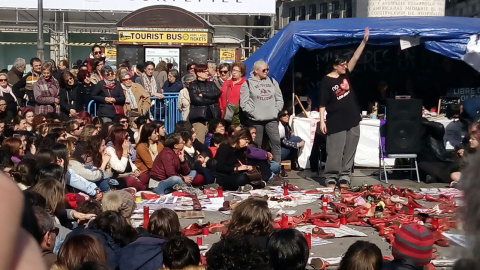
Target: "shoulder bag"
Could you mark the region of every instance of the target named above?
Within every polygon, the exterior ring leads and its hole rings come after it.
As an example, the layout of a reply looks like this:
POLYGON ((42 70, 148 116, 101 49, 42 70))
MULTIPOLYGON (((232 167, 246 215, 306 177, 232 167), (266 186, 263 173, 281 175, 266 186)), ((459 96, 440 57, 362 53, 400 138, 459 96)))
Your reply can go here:
POLYGON ((231 122, 235 113, 236 109, 236 105, 228 101, 228 96, 230 88, 230 85, 227 85, 226 98, 226 102, 227 102, 224 115, 224 119, 229 122, 231 122))

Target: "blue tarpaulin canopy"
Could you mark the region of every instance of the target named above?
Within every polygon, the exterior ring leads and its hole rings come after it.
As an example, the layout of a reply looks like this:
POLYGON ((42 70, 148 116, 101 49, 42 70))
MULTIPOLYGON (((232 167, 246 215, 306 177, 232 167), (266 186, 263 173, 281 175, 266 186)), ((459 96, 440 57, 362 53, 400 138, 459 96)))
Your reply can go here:
MULTIPOLYGON (((421 45, 429 50, 456 59, 462 59, 467 51, 467 44, 472 45, 471 38, 478 47, 480 31, 480 18, 454 17, 373 17, 368 18, 351 18, 299 21, 292 22, 282 29, 247 59, 245 63, 250 72, 255 61, 263 59, 269 64, 270 71, 268 75, 279 81, 283 78, 291 59, 301 47, 308 49, 321 49, 329 47, 360 43, 364 35, 365 26, 370 28, 370 36, 367 44, 378 45, 399 45, 401 37, 418 37, 421 45)), ((479 63, 468 63, 474 65, 479 63)), ((479 58, 474 58, 475 62, 479 58)))

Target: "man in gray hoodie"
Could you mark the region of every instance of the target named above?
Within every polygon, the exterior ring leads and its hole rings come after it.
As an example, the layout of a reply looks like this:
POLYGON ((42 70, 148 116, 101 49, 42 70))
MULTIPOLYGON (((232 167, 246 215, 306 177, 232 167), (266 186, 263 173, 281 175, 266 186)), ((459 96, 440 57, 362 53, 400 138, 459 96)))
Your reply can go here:
POLYGON ((277 115, 283 108, 284 103, 282 93, 276 80, 268 76, 269 67, 265 61, 260 60, 255 62, 251 73, 251 77, 242 85, 240 93, 240 107, 246 114, 247 118, 246 125, 255 127, 257 131, 255 142, 258 146, 262 145, 264 129, 267 132, 272 150, 273 160, 277 162, 281 162, 281 146, 277 120, 277 115))

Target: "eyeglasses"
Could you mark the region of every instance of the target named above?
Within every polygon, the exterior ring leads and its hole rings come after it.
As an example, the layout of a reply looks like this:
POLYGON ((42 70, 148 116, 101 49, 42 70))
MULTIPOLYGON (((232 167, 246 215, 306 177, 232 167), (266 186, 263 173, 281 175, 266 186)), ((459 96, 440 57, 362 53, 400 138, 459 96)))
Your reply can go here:
POLYGON ((103 53, 100 51, 95 51, 93 52, 95 55, 103 53))
POLYGON ((106 72, 107 77, 108 76, 110 76, 114 75, 114 72, 113 71, 108 71, 110 72, 106 72))
POLYGON ((83 127, 85 126, 82 124, 78 125, 74 130, 76 130, 74 131, 79 130, 83 127))
POLYGON ((59 229, 60 228, 56 227, 48 231, 51 233, 53 233, 57 235, 59 234, 59 229))
POLYGON ((263 73, 268 72, 269 72, 269 68, 264 69, 262 71, 263 73))
POLYGON ((223 74, 227 74, 229 71, 228 70, 224 71, 226 70, 221 70, 220 73, 223 74))
POLYGON ((125 82, 126 81, 130 81, 133 79, 129 78, 125 78, 121 80, 125 82))
POLYGON ((128 123, 128 120, 123 120, 119 121, 119 123, 123 124, 128 123))
POLYGON ((242 72, 240 70, 236 69, 232 69, 232 72, 242 72))
POLYGON ((8 80, 6 79, 0 79, 0 82, 6 82, 8 80))

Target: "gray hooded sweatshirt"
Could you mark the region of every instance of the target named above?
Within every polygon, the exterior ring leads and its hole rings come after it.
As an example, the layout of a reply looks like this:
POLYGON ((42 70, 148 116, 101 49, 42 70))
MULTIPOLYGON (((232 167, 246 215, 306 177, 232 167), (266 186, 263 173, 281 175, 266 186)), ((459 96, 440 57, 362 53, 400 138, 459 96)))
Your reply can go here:
POLYGON ((282 93, 276 80, 267 76, 265 79, 258 79, 254 77, 253 70, 251 76, 247 81, 242 84, 240 94, 240 107, 247 115, 249 119, 256 121, 260 121, 273 120, 277 118, 278 114, 283 108, 284 103, 282 93))

